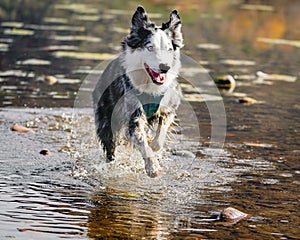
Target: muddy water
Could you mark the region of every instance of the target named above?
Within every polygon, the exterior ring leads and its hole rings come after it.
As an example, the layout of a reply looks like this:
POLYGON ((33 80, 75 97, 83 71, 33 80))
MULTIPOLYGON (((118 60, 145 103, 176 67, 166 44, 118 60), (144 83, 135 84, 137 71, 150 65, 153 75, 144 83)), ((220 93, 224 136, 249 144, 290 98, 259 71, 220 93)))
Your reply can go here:
MULTIPOLYGON (((237 79, 237 87, 232 94, 222 92, 227 121, 226 141, 223 149, 210 149, 211 119, 208 105, 192 95, 186 96, 199 121, 186 123, 183 118, 191 113, 191 108, 181 108, 178 127, 171 137, 161 157, 164 172, 160 178, 150 179, 145 175, 139 154, 125 146, 120 146, 117 162, 105 164, 95 138, 91 108, 73 108, 78 89, 82 83, 86 83, 86 77, 102 60, 106 60, 118 53, 118 46, 127 29, 130 16, 137 3, 129 1, 127 8, 122 1, 89 1, 85 2, 45 1, 8 2, 0 3, 1 30, 0 39, 1 66, 0 73, 0 128, 1 134, 0 203, 0 239, 56 239, 60 238, 81 239, 185 239, 299 239, 299 188, 300 180, 299 93, 299 30, 298 1, 274 1, 266 3, 262 1, 187 1, 167 4, 158 1, 142 2, 157 23, 174 7, 179 8, 184 23, 185 53, 210 71, 212 79, 224 74, 232 74, 237 79), (233 224, 220 218, 220 212, 229 205, 250 214, 248 218, 233 224), (36 133, 17 133, 9 130, 14 123, 23 124, 33 129, 36 133), (256 102, 241 103, 244 96, 252 97, 256 102), (268 77, 262 80, 257 75, 258 70, 267 73, 268 77), (44 156, 38 152, 47 148, 51 154, 44 156), (200 135, 196 139, 192 132, 199 127, 200 135), (54 85, 46 76, 54 76, 57 81, 54 85)), ((93 83, 84 84, 79 94, 89 96, 93 83)))

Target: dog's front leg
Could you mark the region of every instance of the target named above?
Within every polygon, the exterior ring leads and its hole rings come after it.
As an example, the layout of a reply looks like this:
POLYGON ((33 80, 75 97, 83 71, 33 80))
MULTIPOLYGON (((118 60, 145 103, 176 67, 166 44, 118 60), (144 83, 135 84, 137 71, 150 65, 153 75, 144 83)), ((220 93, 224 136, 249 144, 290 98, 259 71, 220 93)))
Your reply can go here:
POLYGON ((155 151, 159 151, 163 147, 167 134, 169 128, 172 123, 174 122, 175 114, 171 112, 172 113, 164 113, 163 111, 159 117, 158 127, 154 138, 152 142, 150 144, 151 148, 155 151))
POLYGON ((131 140, 136 148, 140 151, 145 162, 145 169, 147 173, 148 176, 153 178, 159 176, 162 170, 160 166, 159 162, 152 149, 149 145, 147 139, 147 135, 145 131, 146 122, 147 122, 146 118, 142 113, 140 109, 138 109, 133 115, 129 123, 129 134, 131 138, 131 140))

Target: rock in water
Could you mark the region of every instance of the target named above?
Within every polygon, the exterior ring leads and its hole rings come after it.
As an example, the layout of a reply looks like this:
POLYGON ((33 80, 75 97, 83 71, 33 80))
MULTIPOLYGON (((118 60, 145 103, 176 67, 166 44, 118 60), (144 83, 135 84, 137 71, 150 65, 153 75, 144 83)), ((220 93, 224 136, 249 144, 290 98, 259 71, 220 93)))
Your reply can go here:
POLYGON ((35 133, 34 132, 33 130, 23 126, 16 124, 14 124, 11 129, 13 131, 26 133, 27 132, 35 133))
POLYGON ((235 223, 249 216, 247 215, 249 214, 247 214, 236 209, 232 207, 227 207, 229 208, 224 209, 222 213, 222 217, 227 221, 230 222, 235 223))
POLYGON ((221 90, 226 92, 227 93, 231 93, 235 90, 236 86, 236 82, 233 76, 229 75, 224 75, 226 76, 220 76, 215 79, 214 80, 217 87, 221 90))
POLYGON ((50 155, 51 153, 48 149, 44 149, 39 152, 39 153, 43 155, 50 155))
POLYGON ((253 104, 257 103, 258 101, 250 97, 242 97, 244 98, 240 98, 238 101, 239 103, 246 104, 250 105, 253 104))
POLYGON ((49 85, 53 85, 57 83, 58 81, 56 77, 52 76, 45 76, 45 82, 49 85))

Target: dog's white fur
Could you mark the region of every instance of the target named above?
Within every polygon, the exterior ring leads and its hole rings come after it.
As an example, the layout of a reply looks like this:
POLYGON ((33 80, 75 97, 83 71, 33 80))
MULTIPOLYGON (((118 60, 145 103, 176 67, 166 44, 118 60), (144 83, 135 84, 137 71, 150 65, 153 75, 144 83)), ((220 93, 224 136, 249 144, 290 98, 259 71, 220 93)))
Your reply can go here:
POLYGON ((151 37, 145 48, 132 51, 132 49, 128 48, 122 53, 121 58, 123 61, 122 65, 126 70, 127 75, 129 76, 135 88, 141 91, 146 93, 158 95, 163 93, 175 83, 173 79, 176 79, 178 73, 181 66, 180 61, 177 60, 180 58, 180 50, 181 49, 177 48, 174 53, 169 50, 173 50, 172 41, 167 35, 165 31, 158 29, 151 37), (159 72, 159 64, 164 63, 169 64, 171 68, 166 74, 166 78, 164 83, 162 86, 154 84, 145 69, 145 63, 152 69, 159 72))
POLYGON ((138 7, 132 19, 131 33, 125 37, 123 49, 119 57, 110 63, 107 67, 99 80, 93 93, 93 98, 95 110, 95 121, 97 130, 97 134, 107 155, 107 160, 111 162, 114 158, 114 152, 116 141, 120 138, 119 133, 121 129, 125 129, 125 133, 136 148, 140 151, 145 162, 145 170, 150 177, 155 177, 159 175, 162 170, 155 152, 162 148, 169 128, 175 117, 175 112, 180 103, 181 95, 181 91, 178 83, 176 79, 181 66, 180 59, 180 49, 182 46, 181 21, 177 11, 173 10, 170 15, 170 20, 159 27, 149 21, 147 14, 142 7, 138 7), (149 141, 146 131, 147 126, 155 121, 159 123, 153 141, 149 141), (158 108, 153 116, 154 120, 149 119, 144 107, 148 104, 157 105, 156 98, 160 99, 158 108), (141 97, 141 96, 146 96, 146 102, 141 97), (149 74, 149 69, 155 76, 149 74))

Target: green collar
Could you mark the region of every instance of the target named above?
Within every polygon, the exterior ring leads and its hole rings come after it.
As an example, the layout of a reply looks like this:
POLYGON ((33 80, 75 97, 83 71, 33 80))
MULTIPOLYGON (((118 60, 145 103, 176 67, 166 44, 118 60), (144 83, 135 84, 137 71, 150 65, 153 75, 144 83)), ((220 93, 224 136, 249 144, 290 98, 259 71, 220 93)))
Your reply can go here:
POLYGON ((160 105, 160 103, 164 95, 154 95, 146 93, 141 93, 143 94, 137 94, 137 96, 141 103, 143 107, 143 109, 146 115, 148 120, 154 116, 158 109, 160 105))

